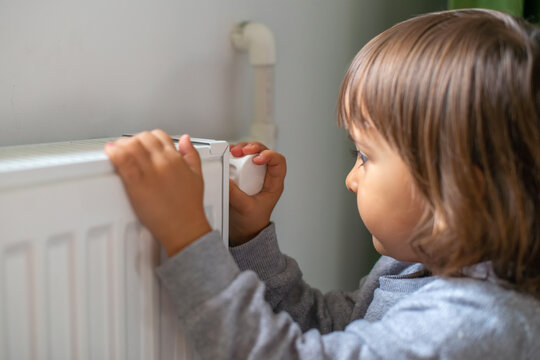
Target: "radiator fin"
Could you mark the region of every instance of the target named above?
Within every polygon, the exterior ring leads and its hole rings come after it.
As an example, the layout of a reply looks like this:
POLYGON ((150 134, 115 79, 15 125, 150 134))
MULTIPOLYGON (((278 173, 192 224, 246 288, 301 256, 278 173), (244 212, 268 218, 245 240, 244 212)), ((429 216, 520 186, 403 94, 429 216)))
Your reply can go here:
POLYGON ((88 359, 93 360, 110 359, 114 358, 114 344, 112 331, 115 327, 115 323, 111 307, 114 302, 113 263, 113 226, 110 224, 95 227, 90 229, 87 234, 87 260, 85 273, 87 278, 87 297, 88 348, 89 350, 88 359))
POLYGON ((48 326, 47 333, 49 346, 48 353, 50 359, 73 359, 77 358, 77 340, 74 336, 77 329, 75 282, 76 271, 74 266, 75 244, 75 239, 73 234, 64 234, 53 236, 47 243, 46 260, 47 292, 46 303, 47 301, 48 326))
POLYGON ((35 316, 35 311, 34 307, 35 295, 33 292, 33 284, 35 283, 31 248, 29 242, 22 242, 14 246, 6 248, 2 255, 3 261, 2 298, 4 302, 3 309, 3 316, 4 320, 0 322, 4 336, 4 351, 6 359, 28 359, 35 358, 36 353, 35 316))

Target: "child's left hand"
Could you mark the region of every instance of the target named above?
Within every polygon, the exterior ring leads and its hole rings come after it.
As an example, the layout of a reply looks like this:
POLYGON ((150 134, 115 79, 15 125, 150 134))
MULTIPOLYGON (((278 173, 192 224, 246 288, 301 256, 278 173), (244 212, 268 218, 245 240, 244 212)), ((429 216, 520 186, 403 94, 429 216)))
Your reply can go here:
POLYGON ((263 144, 256 142, 247 143, 243 142, 231 146, 231 152, 232 156, 237 157, 253 154, 259 154, 251 160, 258 165, 267 164, 267 169, 263 187, 260 193, 250 196, 241 191, 237 185, 231 180, 229 198, 230 203, 229 216, 229 244, 232 246, 238 246, 250 240, 269 224, 272 212, 280 197, 284 189, 284 181, 286 173, 286 160, 283 155, 269 149, 263 144))
POLYGON ((203 204, 203 193, 204 187, 199 154, 192 144, 188 135, 183 135, 179 142, 179 151, 177 151, 171 138, 163 130, 154 130, 150 132, 144 132, 129 138, 122 138, 106 145, 105 151, 114 165, 122 180, 128 196, 136 214, 141 222, 146 226, 155 238, 163 245, 169 256, 172 256, 203 235, 212 230, 205 216, 203 204))

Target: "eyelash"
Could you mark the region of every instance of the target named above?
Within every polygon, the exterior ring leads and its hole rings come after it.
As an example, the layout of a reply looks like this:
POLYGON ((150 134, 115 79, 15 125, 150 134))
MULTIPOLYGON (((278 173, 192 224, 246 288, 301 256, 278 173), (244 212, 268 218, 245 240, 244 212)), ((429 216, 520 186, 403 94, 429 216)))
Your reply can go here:
POLYGON ((361 166, 365 164, 368 160, 368 158, 362 151, 354 149, 351 149, 351 152, 355 158, 359 158, 358 157, 362 160, 362 163, 359 165, 361 166))

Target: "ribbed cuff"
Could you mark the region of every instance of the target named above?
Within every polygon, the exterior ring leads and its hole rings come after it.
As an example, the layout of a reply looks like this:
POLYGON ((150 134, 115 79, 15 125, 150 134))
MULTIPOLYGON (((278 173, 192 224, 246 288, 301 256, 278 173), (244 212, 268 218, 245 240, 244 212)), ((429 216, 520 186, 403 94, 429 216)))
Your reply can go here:
POLYGON ((156 271, 167 290, 170 298, 175 304, 180 316, 182 316, 203 302, 215 296, 231 283, 240 271, 221 240, 220 235, 216 230, 203 236, 175 255, 164 262, 156 271))
POLYGON ((267 227, 260 232, 256 237, 244 244, 234 247, 229 248, 230 253, 236 262, 241 271, 252 270, 256 272, 259 278, 263 281, 282 272, 286 266, 286 260, 279 248, 276 236, 274 223, 270 223, 267 227))

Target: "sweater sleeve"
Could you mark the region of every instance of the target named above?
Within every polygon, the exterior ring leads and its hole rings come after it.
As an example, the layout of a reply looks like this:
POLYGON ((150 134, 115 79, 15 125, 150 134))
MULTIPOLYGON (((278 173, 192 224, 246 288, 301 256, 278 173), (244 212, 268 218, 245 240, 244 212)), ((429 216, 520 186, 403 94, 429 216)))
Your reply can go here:
POLYGON ((476 284, 469 289, 462 286, 452 286, 441 280, 439 287, 429 285, 396 306, 379 321, 371 322, 362 319, 353 321, 342 331, 333 331, 325 336, 315 328, 304 332, 287 312, 275 312, 264 298, 265 286, 253 271, 241 272, 221 241, 218 232, 213 232, 204 236, 165 262, 157 271, 179 313, 181 322, 193 341, 196 350, 202 359, 367 359, 394 358, 412 359, 429 358, 462 359, 485 358, 512 358, 512 354, 523 355, 520 349, 530 347, 531 341, 520 342, 523 327, 513 314, 506 315, 511 307, 504 307, 492 314, 496 307, 490 305, 489 301, 501 298, 485 291, 479 292, 476 284), (516 336, 508 337, 509 333, 516 336))
MULTIPOLYGON (((287 358, 316 359, 328 356, 339 358, 327 352, 323 335, 316 328, 304 333, 298 323, 286 312, 275 312, 264 297, 265 285, 252 270, 241 272, 223 244, 217 232, 212 232, 199 239, 174 256, 165 261, 157 270, 159 276, 179 314, 181 322, 193 341, 196 351, 202 359, 282 359, 287 358)), ((327 338, 334 349, 342 349, 338 352, 343 355, 343 346, 352 354, 357 351, 356 336, 344 334, 338 337, 332 336, 327 338), (346 345, 350 342, 352 346, 346 345)))
POLYGON ((255 272, 260 280, 264 282, 266 286, 265 298, 275 312, 286 311, 299 326, 304 331, 315 328, 324 334, 336 330, 343 330, 351 320, 351 315, 356 304, 355 297, 359 294, 340 291, 332 291, 323 295, 320 291, 309 286, 302 278, 302 274, 295 260, 281 253, 276 237, 275 225, 272 223, 253 239, 242 245, 230 248, 230 252, 241 270, 251 270, 255 272))

